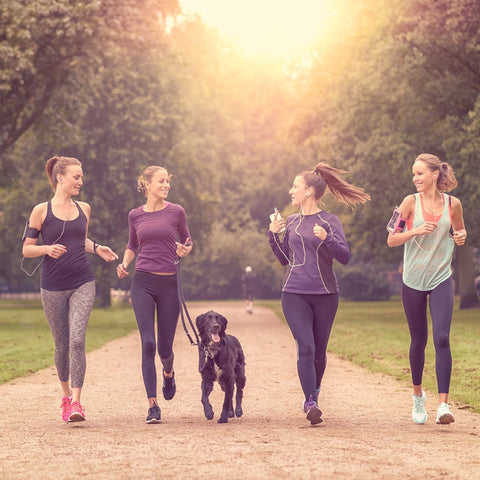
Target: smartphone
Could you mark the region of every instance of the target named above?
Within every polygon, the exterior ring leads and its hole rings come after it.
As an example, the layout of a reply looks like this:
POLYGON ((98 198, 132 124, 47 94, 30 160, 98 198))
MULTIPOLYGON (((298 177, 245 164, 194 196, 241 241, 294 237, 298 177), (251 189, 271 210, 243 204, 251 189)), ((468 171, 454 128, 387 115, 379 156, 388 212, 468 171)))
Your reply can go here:
MULTIPOLYGON (((276 220, 281 218, 281 215, 277 208, 275 206, 274 211, 275 212, 270 215, 270 222, 272 222, 276 220)), ((285 227, 284 227, 277 233, 282 233, 285 231, 285 227)))
POLYGON ((394 210, 391 218, 386 226, 387 231, 390 233, 394 233, 398 230, 403 229, 405 225, 405 221, 402 219, 402 215, 400 210, 396 207, 394 210))

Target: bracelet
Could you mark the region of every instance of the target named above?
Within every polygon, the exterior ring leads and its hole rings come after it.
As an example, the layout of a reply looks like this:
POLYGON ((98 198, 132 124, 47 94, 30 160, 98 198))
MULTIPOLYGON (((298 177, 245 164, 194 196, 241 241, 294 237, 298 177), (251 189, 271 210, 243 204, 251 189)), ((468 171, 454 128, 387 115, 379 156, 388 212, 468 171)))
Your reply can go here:
POLYGON ((96 251, 99 245, 100 244, 97 244, 94 240, 93 243, 93 253, 95 253, 96 255, 96 251))

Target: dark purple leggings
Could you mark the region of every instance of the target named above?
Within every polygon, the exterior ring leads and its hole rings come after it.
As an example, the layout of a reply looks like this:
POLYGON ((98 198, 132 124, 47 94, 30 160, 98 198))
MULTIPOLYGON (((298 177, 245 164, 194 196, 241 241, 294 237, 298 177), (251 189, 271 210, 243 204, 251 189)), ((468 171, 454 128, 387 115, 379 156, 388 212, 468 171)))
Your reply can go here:
POLYGON ((428 291, 419 291, 402 284, 402 302, 410 332, 411 341, 409 355, 413 385, 421 385, 425 359, 425 349, 428 337, 427 306, 427 297, 429 297, 429 304, 432 321, 432 328, 436 357, 436 370, 438 393, 449 393, 452 364, 449 337, 453 311, 454 294, 452 276, 432 290, 428 291))
POLYGON ((326 366, 326 356, 327 346, 331 330, 338 306, 338 294, 299 294, 282 292, 282 308, 286 319, 297 345, 298 356, 297 361, 297 369, 301 385, 306 398, 310 395, 316 396, 315 391, 320 387, 326 366))
POLYGON ((155 364, 155 358, 157 347, 160 358, 165 371, 170 372, 173 367, 173 344, 179 313, 179 306, 177 288, 177 275, 157 275, 141 271, 136 271, 131 285, 131 299, 141 338, 142 352, 142 373, 148 399, 157 397, 157 376, 155 364), (157 341, 155 334, 155 311, 157 315, 157 341))

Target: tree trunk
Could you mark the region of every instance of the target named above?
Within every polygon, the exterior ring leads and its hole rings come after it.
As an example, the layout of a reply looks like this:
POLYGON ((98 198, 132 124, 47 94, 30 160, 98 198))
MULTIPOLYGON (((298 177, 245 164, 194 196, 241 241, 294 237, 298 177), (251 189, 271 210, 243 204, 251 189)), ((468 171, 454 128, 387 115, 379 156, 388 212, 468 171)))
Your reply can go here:
POLYGON ((457 248, 458 268, 458 289, 460 297, 460 309, 476 308, 480 307, 480 303, 477 294, 474 282, 474 272, 473 251, 473 247, 466 245, 457 248))
POLYGON ((97 267, 95 272, 96 282, 96 291, 99 302, 99 307, 105 308, 111 306, 111 291, 110 293, 111 284, 110 273, 107 268, 109 264, 105 265, 101 265, 97 267))

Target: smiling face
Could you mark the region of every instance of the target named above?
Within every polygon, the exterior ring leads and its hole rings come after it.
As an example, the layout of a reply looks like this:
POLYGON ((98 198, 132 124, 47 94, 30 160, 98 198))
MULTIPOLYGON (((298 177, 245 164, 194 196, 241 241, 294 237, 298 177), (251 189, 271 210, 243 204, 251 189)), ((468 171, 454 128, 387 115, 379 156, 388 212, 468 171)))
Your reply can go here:
POLYGON ((152 176, 151 180, 146 182, 145 184, 147 191, 148 197, 157 199, 166 200, 170 189, 170 176, 167 171, 163 169, 158 169, 152 176))
POLYGON ((289 192, 291 197, 291 201, 293 206, 301 206, 305 196, 308 196, 309 188, 311 188, 306 186, 303 176, 296 176, 294 180, 293 184, 289 192))
POLYGON ((427 165, 424 161, 419 160, 414 163, 412 168, 413 182, 416 187, 418 192, 424 192, 431 188, 436 186, 436 181, 438 176, 438 172, 432 171, 427 165))
POLYGON ((78 195, 83 184, 83 171, 81 166, 75 165, 70 165, 66 167, 65 174, 57 174, 57 188, 60 187, 67 193, 72 196, 78 195))

